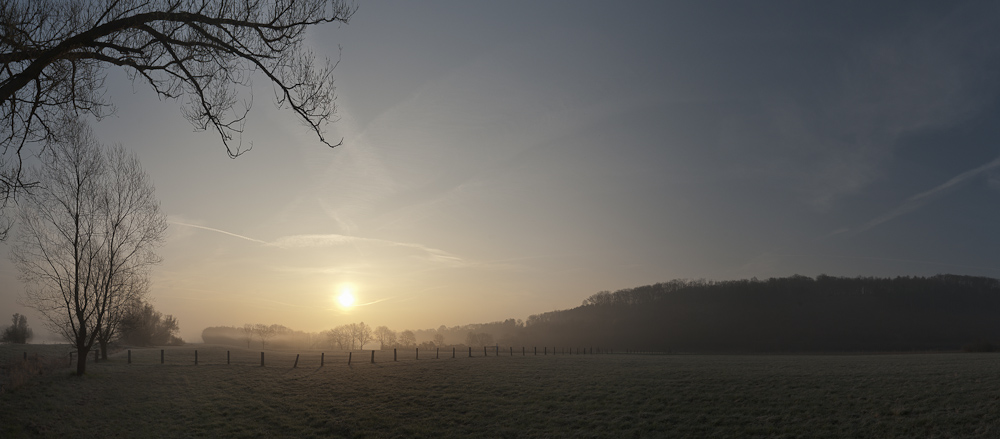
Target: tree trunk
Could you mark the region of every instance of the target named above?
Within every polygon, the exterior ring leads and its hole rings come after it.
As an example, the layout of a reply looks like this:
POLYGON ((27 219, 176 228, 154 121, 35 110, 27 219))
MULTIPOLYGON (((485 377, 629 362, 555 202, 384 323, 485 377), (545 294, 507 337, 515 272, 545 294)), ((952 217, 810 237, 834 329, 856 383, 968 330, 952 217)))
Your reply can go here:
POLYGON ((87 355, 89 352, 85 346, 78 345, 77 348, 78 357, 77 358, 77 367, 76 376, 83 376, 86 371, 86 367, 87 355))
POLYGON ((81 322, 76 334, 76 346, 78 355, 77 362, 77 369, 76 376, 83 376, 86 371, 87 354, 90 352, 86 342, 87 340, 87 329, 84 322, 81 322))

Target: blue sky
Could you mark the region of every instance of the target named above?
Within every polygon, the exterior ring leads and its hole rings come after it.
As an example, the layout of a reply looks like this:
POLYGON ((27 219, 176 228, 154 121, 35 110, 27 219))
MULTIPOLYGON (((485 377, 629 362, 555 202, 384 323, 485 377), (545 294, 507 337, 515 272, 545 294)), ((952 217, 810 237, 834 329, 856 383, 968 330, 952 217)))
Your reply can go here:
MULTIPOLYGON (((575 306, 592 293, 680 278, 729 279, 793 275, 886 276, 951 273, 1000 277, 1000 100, 1000 4, 992 2, 423 2, 363 2, 349 25, 316 27, 307 42, 319 54, 336 58, 340 118, 327 132, 345 145, 330 151, 287 113, 269 104, 271 90, 262 78, 255 83, 254 109, 243 140, 255 148, 237 160, 229 160, 217 136, 194 132, 181 116, 178 102, 159 101, 141 84, 132 85, 118 72, 108 74, 109 94, 119 113, 94 125, 103 142, 121 142, 139 153, 172 224, 151 289, 157 308, 179 318, 184 338, 196 341, 204 326, 263 322, 316 331, 355 321, 413 329, 498 320, 575 306), (364 305, 343 310, 331 299, 347 285, 364 305)), ((22 288, 9 261, 0 264, 0 315, 26 311, 15 302, 22 288)))

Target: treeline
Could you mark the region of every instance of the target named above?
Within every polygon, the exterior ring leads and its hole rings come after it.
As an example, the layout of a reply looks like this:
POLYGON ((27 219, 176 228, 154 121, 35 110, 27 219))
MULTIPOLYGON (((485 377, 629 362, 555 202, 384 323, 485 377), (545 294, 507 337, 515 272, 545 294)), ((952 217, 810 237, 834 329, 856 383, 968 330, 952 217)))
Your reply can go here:
POLYGON ((221 326, 205 328, 202 333, 202 339, 206 343, 239 346, 248 348, 255 347, 277 349, 287 349, 298 348, 310 349, 322 347, 325 340, 320 334, 295 330, 279 324, 246 324, 240 327, 232 326, 221 326))
POLYGON ((602 291, 586 299, 580 307, 530 316, 513 342, 517 344, 564 346, 606 346, 621 349, 650 349, 675 352, 804 352, 837 351, 979 350, 991 350, 1000 337, 1000 280, 983 277, 948 275, 886 278, 866 277, 847 278, 822 275, 815 278, 797 275, 792 277, 714 282, 678 280, 611 292, 602 291))
POLYGON ((436 329, 413 330, 418 341, 422 343, 429 342, 436 343, 438 339, 442 345, 455 345, 482 346, 498 344, 507 345, 511 344, 526 324, 520 319, 505 319, 507 320, 487 323, 479 323, 448 327, 443 324, 436 329))
POLYGON ((372 327, 361 322, 344 325, 319 333, 295 331, 281 325, 252 325, 205 328, 202 337, 205 342, 249 347, 333 349, 383 349, 400 347, 509 346, 595 347, 673 352, 851 352, 933 350, 994 350, 1000 343, 1000 279, 945 274, 931 277, 836 277, 821 275, 814 278, 797 275, 791 277, 726 281, 679 280, 614 291, 602 291, 587 298, 580 307, 530 316, 526 321, 511 319, 487 323, 419 330, 394 331, 385 326, 372 327))
POLYGON ((442 325, 437 329, 395 331, 385 326, 373 327, 362 322, 346 324, 319 333, 294 330, 279 324, 245 324, 241 326, 223 326, 209 327, 203 330, 202 338, 205 343, 239 346, 248 348, 277 349, 338 349, 343 350, 364 349, 419 348, 439 348, 457 346, 491 346, 496 344, 509 345, 525 325, 522 320, 509 319, 504 321, 448 327, 442 325))

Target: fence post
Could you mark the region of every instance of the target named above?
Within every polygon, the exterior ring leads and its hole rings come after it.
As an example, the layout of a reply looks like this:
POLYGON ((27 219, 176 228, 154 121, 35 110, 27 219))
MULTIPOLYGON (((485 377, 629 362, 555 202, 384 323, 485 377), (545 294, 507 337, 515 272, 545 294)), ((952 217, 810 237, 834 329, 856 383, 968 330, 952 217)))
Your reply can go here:
POLYGON ((352 352, 349 352, 349 356, 348 363, 349 367, 351 364, 352 356, 352 352))
POLYGON ((371 363, 374 364, 375 362, 375 350, 372 350, 371 357, 371 363))
POLYGON ((456 349, 457 348, 453 347, 453 355, 452 357, 453 359, 456 358, 456 349))
POLYGON ((27 352, 23 352, 23 357, 24 361, 27 361, 28 357, 28 353, 27 352))
POLYGON ((165 350, 161 349, 161 364, 164 364, 164 351, 165 350))
POLYGON ((231 364, 230 363, 230 351, 227 350, 227 365, 231 364))
POLYGON ((130 349, 126 352, 128 352, 128 364, 131 364, 131 351, 130 349))
POLYGON ((265 358, 263 350, 261 353, 261 367, 264 367, 265 365, 265 358))
POLYGON ((293 368, 297 368, 297 362, 298 364, 300 354, 297 354, 296 357, 295 361, 293 365, 293 368))
POLYGON ((488 356, 487 352, 487 348, 488 347, 484 346, 484 357, 487 357, 488 356))
POLYGON ((394 362, 397 361, 397 349, 395 348, 393 349, 394 353, 394 362))
POLYGON ((545 347, 543 347, 543 355, 547 355, 547 346, 545 347))
POLYGON ((195 361, 195 365, 198 365, 198 352, 196 349, 194 352, 195 361))
POLYGON ((472 355, 472 348, 470 345, 469 350, 469 356, 471 359, 472 355))
POLYGON ((537 355, 537 347, 532 348, 534 349, 534 355, 538 356, 537 355))
POLYGON ((415 359, 418 360, 419 360, 419 347, 415 348, 415 359))
POLYGON ((321 353, 321 362, 320 366, 322 367, 324 366, 325 354, 326 353, 321 353))
POLYGON ((522 356, 526 355, 525 354, 525 348, 526 347, 522 346, 522 356))
POLYGON ((438 348, 440 347, 436 348, 436 354, 435 359, 439 359, 439 354, 440 348, 438 348))
POLYGON ((509 347, 510 351, 510 356, 514 355, 513 354, 512 347, 513 346, 509 347))
POLYGON ((498 356, 499 356, 499 346, 497 345, 495 345, 495 355, 498 356))

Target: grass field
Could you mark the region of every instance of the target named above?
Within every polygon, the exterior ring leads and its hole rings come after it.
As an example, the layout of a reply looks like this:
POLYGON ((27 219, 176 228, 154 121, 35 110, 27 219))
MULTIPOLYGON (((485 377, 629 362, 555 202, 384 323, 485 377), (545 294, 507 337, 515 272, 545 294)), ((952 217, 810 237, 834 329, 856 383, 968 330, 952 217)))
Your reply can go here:
MULTIPOLYGON (((400 361, 392 362, 392 352, 378 352, 375 365, 370 363, 370 351, 356 352, 350 367, 345 354, 327 355, 325 367, 319 367, 319 352, 302 352, 298 368, 292 369, 295 352, 266 352, 267 367, 259 368, 260 352, 221 347, 191 345, 165 349, 165 365, 159 364, 160 349, 132 350, 132 365, 126 363, 127 352, 118 352, 106 363, 91 364, 84 378, 71 377, 68 369, 45 375, 0 397, 0 437, 248 437, 734 437, 877 437, 881 438, 946 437, 1000 437, 1000 354, 941 354, 802 356, 565 355, 492 356, 468 358, 468 351, 452 360, 450 349, 434 360, 432 351, 415 360, 412 351, 400 352, 400 361), (226 349, 232 350, 232 365, 226 365, 226 349), (199 365, 194 365, 194 348, 199 350, 199 365)), ((2 347, 0 361, 18 360, 24 347, 2 347)), ((60 356, 69 349, 48 348, 60 356)))

